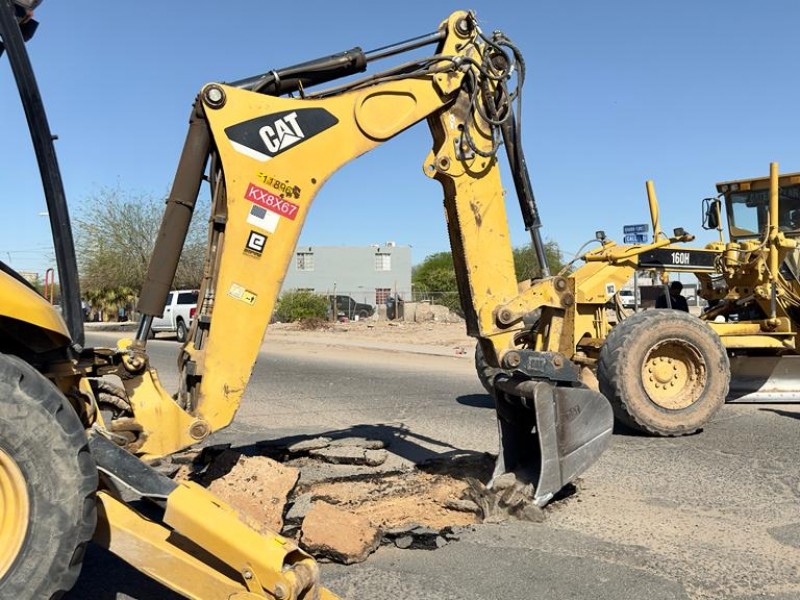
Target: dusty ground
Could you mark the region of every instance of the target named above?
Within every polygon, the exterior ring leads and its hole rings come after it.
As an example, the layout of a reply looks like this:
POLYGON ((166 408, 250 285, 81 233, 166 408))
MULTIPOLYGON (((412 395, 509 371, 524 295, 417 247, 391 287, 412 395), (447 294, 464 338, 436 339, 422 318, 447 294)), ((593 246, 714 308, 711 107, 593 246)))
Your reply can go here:
MULTIPOLYGON (((362 565, 343 567, 326 566, 324 579, 345 598, 376 600, 401 592, 405 597, 444 600, 527 599, 534 588, 553 598, 622 600, 634 597, 676 600, 797 600, 800 596, 800 489, 797 427, 800 411, 796 405, 726 405, 702 434, 666 439, 618 433, 610 449, 583 475, 576 494, 547 508, 544 522, 472 526, 459 542, 435 552, 415 552, 385 546, 362 565)), ((269 354, 257 369, 231 440, 258 438, 269 427, 281 428, 280 436, 307 437, 335 431, 345 435, 370 435, 378 423, 393 433, 390 453, 405 453, 428 441, 436 453, 449 455, 453 449, 495 452, 494 414, 474 376, 471 360, 396 352, 387 364, 385 353, 321 344, 270 344, 268 333, 264 351, 269 354), (288 352, 305 360, 283 360, 288 352), (385 371, 374 370, 375 364, 385 364, 385 371), (352 424, 365 425, 354 433, 352 424)), ((108 579, 105 568, 89 561, 83 581, 99 581, 96 596, 86 592, 85 584, 68 597, 78 600, 116 597, 106 590, 117 582, 138 581, 128 572, 129 579, 108 579)), ((162 375, 176 381, 173 339, 152 345, 162 375)), ((434 324, 399 328, 402 332, 430 327, 428 332, 438 336, 459 326, 434 324)), ((140 594, 138 588, 131 595, 142 600, 161 600, 164 596, 140 594)), ((457 480, 466 471, 459 465, 455 472, 457 480)))
POLYGON ((368 320, 334 324, 311 331, 301 329, 296 323, 275 323, 269 325, 266 336, 267 342, 271 338, 287 338, 310 335, 319 339, 335 341, 349 340, 364 342, 378 342, 396 344, 417 344, 451 348, 455 351, 461 349, 471 354, 475 345, 475 340, 466 334, 466 327, 463 322, 459 323, 428 322, 422 323, 396 321, 381 321, 369 319, 368 320))

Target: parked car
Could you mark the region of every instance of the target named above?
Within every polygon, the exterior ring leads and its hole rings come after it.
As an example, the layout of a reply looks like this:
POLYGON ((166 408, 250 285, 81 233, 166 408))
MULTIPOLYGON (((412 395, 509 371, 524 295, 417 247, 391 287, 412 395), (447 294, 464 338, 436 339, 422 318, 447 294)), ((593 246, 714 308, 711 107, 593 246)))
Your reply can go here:
MULTIPOLYGON (((618 293, 622 306, 626 308, 634 308, 636 304, 636 297, 633 289, 621 289, 618 293)), ((639 305, 641 305, 641 299, 639 296, 639 305)))
POLYGON ((362 319, 368 318, 374 314, 375 308, 369 304, 356 302, 352 297, 344 295, 329 295, 328 297, 331 304, 331 313, 334 309, 334 300, 336 305, 336 313, 338 318, 345 317, 351 320, 362 319))
POLYGON ((174 333, 178 342, 182 343, 186 341, 190 323, 196 312, 199 292, 195 290, 174 290, 169 293, 167 299, 163 315, 159 317, 154 317, 151 329, 151 334, 162 332, 174 333))

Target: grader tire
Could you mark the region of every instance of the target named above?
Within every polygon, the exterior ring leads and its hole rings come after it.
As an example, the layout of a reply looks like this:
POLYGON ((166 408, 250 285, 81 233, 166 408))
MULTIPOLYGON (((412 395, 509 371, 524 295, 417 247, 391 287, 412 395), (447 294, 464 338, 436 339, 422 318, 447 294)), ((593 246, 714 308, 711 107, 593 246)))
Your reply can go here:
POLYGON ((72 587, 79 575, 86 545, 92 536, 96 521, 95 491, 97 486, 97 472, 89 450, 83 426, 70 404, 54 385, 29 365, 16 357, 0 354, 0 512, 0 597, 18 600, 57 598, 72 587))
POLYGON ((501 370, 501 369, 490 366, 485 359, 480 343, 477 343, 475 351, 475 368, 480 382, 486 391, 492 397, 494 393, 492 382, 494 378, 501 370))
POLYGON ((617 420, 634 429, 660 436, 678 436, 691 434, 701 429, 724 403, 729 388, 730 368, 727 354, 717 334, 700 320, 681 310, 646 310, 629 317, 613 328, 600 352, 597 374, 600 390, 611 403, 617 420))

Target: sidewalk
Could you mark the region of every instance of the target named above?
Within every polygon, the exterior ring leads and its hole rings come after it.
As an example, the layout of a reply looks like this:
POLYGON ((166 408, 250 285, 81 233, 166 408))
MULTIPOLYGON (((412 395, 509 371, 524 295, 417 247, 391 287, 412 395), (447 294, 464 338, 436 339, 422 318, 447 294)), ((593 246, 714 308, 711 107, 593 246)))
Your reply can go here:
POLYGON ((135 331, 138 323, 133 321, 128 321, 124 322, 84 322, 84 328, 86 332, 97 331, 135 331))
MULTIPOLYGON (((285 324, 269 325, 263 344, 273 343, 310 344, 333 347, 360 348, 364 349, 473 359, 474 353, 475 341, 463 334, 459 335, 457 330, 453 332, 454 328, 441 325, 448 330, 437 336, 439 325, 418 326, 421 324, 406 323, 401 331, 387 328, 377 331, 370 330, 354 333, 348 330, 338 329, 316 330, 305 331, 289 328, 285 324), (407 341, 408 336, 418 337, 420 341, 407 341), (430 335, 430 329, 434 329, 434 336, 430 335), (375 339, 365 339, 366 335, 375 339), (428 339, 423 339, 425 332, 428 339)), ((88 322, 84 324, 86 332, 135 332, 138 322, 88 322)), ((457 327, 463 330, 463 324, 457 327)), ((165 342, 171 338, 162 338, 165 342)))

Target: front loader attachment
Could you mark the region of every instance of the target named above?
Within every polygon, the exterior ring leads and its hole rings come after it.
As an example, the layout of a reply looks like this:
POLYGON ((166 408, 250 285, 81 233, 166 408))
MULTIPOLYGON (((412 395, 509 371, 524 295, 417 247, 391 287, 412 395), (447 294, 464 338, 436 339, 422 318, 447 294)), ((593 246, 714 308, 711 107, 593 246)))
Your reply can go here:
POLYGON ((577 383, 558 382, 515 375, 499 374, 494 381, 500 440, 500 449, 490 489, 507 473, 513 473, 520 484, 534 486, 532 502, 540 507, 544 506, 568 483, 572 481, 596 461, 610 444, 613 427, 613 410, 604 396, 577 383))
POLYGON ((94 431, 89 438, 89 446, 98 469, 114 485, 101 487, 97 494, 98 524, 93 541, 106 548, 140 571, 186 598, 198 600, 242 600, 264 598, 279 600, 337 600, 336 596, 319 584, 319 569, 315 560, 290 541, 274 532, 252 528, 235 510, 195 483, 178 483, 157 472, 134 456, 94 431), (133 503, 122 497, 132 495, 150 502, 134 510, 133 503))

